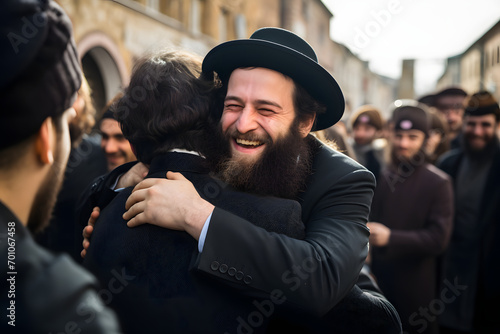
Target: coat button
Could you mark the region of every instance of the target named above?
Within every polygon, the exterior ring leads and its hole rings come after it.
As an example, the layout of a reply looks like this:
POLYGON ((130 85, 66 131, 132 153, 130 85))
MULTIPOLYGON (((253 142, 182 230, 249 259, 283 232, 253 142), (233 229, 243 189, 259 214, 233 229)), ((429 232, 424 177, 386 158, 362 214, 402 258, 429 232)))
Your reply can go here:
POLYGON ((216 270, 218 269, 220 265, 219 262, 215 261, 214 260, 211 264, 211 269, 215 271, 216 270))
POLYGON ((233 276, 235 275, 237 271, 236 268, 232 267, 231 266, 228 270, 228 274, 229 276, 233 276))
POLYGON ((226 273, 228 269, 228 266, 226 264, 222 264, 221 266, 220 264, 219 271, 222 273, 226 273))
POLYGON ((235 278, 238 280, 242 280, 244 276, 244 273, 242 271, 238 271, 235 275, 235 278))
POLYGON ((243 281, 245 282, 243 283, 250 284, 252 280, 252 277, 249 275, 248 275, 246 276, 245 276, 243 281))

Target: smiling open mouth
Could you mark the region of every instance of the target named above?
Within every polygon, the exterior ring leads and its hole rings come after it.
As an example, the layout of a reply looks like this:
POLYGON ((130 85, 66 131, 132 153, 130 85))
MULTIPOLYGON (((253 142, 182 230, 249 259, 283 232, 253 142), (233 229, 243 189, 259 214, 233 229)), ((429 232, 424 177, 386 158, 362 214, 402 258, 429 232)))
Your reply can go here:
POLYGON ((236 137, 235 141, 238 145, 243 147, 246 148, 255 148, 260 146, 264 144, 263 142, 254 140, 248 140, 237 138, 236 137))

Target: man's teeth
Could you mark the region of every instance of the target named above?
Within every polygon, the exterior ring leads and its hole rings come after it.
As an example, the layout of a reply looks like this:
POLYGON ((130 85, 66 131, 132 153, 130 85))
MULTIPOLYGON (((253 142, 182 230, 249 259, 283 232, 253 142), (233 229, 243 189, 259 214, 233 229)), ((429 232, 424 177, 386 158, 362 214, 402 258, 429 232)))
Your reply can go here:
POLYGON ((259 141, 254 141, 242 139, 238 139, 237 137, 236 142, 237 144, 247 146, 259 146, 263 144, 259 141))

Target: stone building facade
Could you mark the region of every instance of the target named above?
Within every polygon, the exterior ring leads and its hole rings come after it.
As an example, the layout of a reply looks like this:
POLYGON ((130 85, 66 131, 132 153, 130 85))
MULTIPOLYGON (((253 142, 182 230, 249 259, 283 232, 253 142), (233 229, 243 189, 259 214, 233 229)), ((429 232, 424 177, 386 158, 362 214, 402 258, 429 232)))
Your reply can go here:
POLYGON ((134 61, 145 52, 162 48, 179 48, 188 50, 203 56, 214 46, 224 41, 240 38, 248 38, 252 32, 261 27, 269 26, 280 27, 293 31, 308 41, 316 51, 320 64, 333 74, 339 83, 352 110, 365 103, 373 103, 385 108, 394 98, 395 82, 372 73, 368 68, 368 64, 360 60, 345 47, 331 40, 329 33, 332 14, 320 0, 107 0, 56 0, 62 5, 72 20, 77 48, 82 59, 82 64, 85 75, 91 86, 98 111, 122 89, 127 86, 134 61))
POLYGON ((440 89, 451 86, 460 86, 470 94, 472 94, 480 90, 487 90, 493 94, 498 99, 500 99, 500 20, 495 25, 469 47, 466 51, 459 55, 449 58, 445 70, 443 74, 437 83, 437 89, 440 89))

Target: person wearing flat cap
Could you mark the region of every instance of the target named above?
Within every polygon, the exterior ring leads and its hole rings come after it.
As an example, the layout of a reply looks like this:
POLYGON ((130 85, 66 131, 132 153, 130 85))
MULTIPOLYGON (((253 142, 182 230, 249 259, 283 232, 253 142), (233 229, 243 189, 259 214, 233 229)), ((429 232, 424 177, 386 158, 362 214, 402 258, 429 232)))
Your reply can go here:
POLYGON ((429 121, 425 106, 410 100, 401 105, 400 101, 396 101, 392 116, 394 127, 391 131, 391 162, 382 172, 378 180, 373 201, 369 224, 370 231, 371 267, 381 289, 399 313, 405 333, 437 333, 438 325, 435 314, 430 318, 418 311, 427 306, 436 298, 436 282, 438 278, 437 261, 448 245, 452 228, 453 206, 453 197, 451 181, 448 175, 427 162, 424 151, 425 141, 428 135, 429 121))
POLYGON ((451 148, 456 148, 459 146, 462 134, 462 128, 464 112, 464 103, 468 94, 461 87, 448 87, 433 95, 431 104, 446 118, 449 130, 448 133, 448 140, 451 148))
MULTIPOLYGON (((198 254, 192 264, 193 271, 221 284, 221 289, 234 289, 253 298, 269 300, 273 311, 259 310, 249 314, 241 314, 234 322, 234 332, 259 330, 263 322, 256 322, 252 314, 286 320, 290 327, 269 328, 269 332, 295 330, 306 332, 305 328, 318 333, 335 330, 335 321, 324 325, 318 319, 335 310, 334 308, 355 286, 366 258, 369 233, 366 224, 375 185, 373 174, 352 159, 327 147, 310 135, 310 131, 328 128, 341 119, 344 109, 344 97, 336 81, 318 62, 315 52, 306 41, 289 31, 278 28, 262 28, 253 33, 250 38, 225 42, 215 47, 205 56, 202 66, 203 75, 210 78, 216 75, 222 84, 221 104, 213 111, 224 137, 227 152, 218 166, 217 176, 234 188, 253 193, 299 200, 306 229, 305 239, 301 240, 266 231, 252 223, 202 199, 190 182, 180 174, 172 173, 165 179, 145 180, 138 184, 128 199, 124 217, 130 227, 146 223, 188 232, 198 245, 198 254), (151 191, 155 191, 154 202, 144 196, 151 191)), ((400 331, 400 322, 391 305, 375 297, 377 308, 387 314, 377 317, 378 325, 371 330, 387 333, 400 331)), ((350 325, 336 322, 339 332, 354 333, 367 331, 362 320, 350 325)), ((97 185, 91 197, 98 203, 99 193, 117 181, 112 178, 97 185)), ((132 169, 120 177, 117 187, 135 185, 124 181, 134 179, 132 169)), ((337 320, 357 307, 351 303, 352 309, 337 310, 337 320)), ((360 314, 370 317, 374 314, 358 310, 360 314)), ((357 292, 364 293, 358 286, 357 292)))
POLYGON ((36 244, 31 234, 43 228, 48 221, 59 189, 71 146, 68 123, 76 116, 72 106, 81 83, 80 66, 72 36, 71 21, 54 1, 28 0, 23 1, 5 0, 0 3, 0 100, 2 104, 0 115, 0 247, 2 261, 1 268, 4 278, 1 288, 0 306, 2 313, 0 333, 59 333, 63 332, 118 333, 119 327, 114 312, 104 306, 97 293, 97 281, 92 275, 72 261, 68 255, 55 255, 36 244))
POLYGON ((500 255, 500 244, 498 240, 500 232, 500 145, 497 133, 500 122, 500 108, 497 100, 488 91, 481 91, 472 95, 466 100, 462 130, 461 146, 445 154, 438 162, 438 166, 453 178, 455 199, 454 226, 449 248, 443 257, 443 277, 441 288, 446 288, 447 281, 456 286, 457 298, 446 307, 440 318, 443 333, 500 333, 500 323, 498 316, 500 309, 498 302, 500 295, 498 280, 500 273, 498 262, 500 255))
POLYGON ((352 147, 355 153, 357 161, 373 173, 376 178, 378 177, 381 170, 385 164, 384 153, 384 146, 381 147, 375 146, 374 141, 380 137, 384 126, 384 122, 380 110, 373 106, 369 105, 364 105, 357 109, 351 117, 352 139, 352 147))

